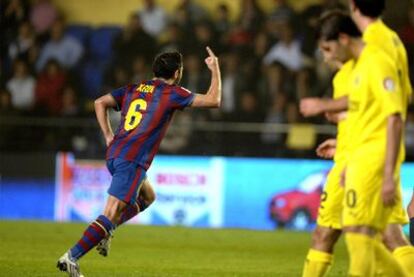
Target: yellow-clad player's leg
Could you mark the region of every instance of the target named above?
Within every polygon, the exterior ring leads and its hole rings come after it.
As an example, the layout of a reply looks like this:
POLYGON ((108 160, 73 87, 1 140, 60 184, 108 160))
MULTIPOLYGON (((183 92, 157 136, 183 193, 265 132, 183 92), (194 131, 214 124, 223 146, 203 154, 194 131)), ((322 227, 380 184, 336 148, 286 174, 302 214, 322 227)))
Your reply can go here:
POLYGON ((349 251, 353 253, 350 263, 350 276, 374 276, 376 267, 375 262, 376 258, 387 265, 384 272, 392 276, 407 276, 402 270, 401 266, 393 259, 391 255, 374 237, 377 231, 383 232, 385 229, 393 209, 384 205, 381 194, 383 181, 382 178, 383 174, 381 166, 372 163, 368 165, 367 163, 354 160, 348 164, 347 170, 344 200, 343 225, 347 232, 345 237, 349 251))
POLYGON ((388 224, 384 233, 384 243, 391 252, 394 257, 407 273, 411 271, 411 276, 414 276, 414 248, 407 239, 403 233, 402 226, 408 223, 409 221, 407 213, 403 206, 402 200, 402 196, 401 183, 399 183, 397 193, 398 197, 397 198, 396 203, 392 209, 392 212, 388 224))
POLYGON ((342 162, 336 162, 327 176, 327 180, 321 197, 321 201, 318 213, 317 226, 312 235, 312 243, 311 248, 308 253, 306 259, 302 277, 319 277, 326 276, 333 262, 333 248, 341 233, 342 200, 344 193, 344 189, 340 184, 341 180, 341 176, 344 166, 342 162))

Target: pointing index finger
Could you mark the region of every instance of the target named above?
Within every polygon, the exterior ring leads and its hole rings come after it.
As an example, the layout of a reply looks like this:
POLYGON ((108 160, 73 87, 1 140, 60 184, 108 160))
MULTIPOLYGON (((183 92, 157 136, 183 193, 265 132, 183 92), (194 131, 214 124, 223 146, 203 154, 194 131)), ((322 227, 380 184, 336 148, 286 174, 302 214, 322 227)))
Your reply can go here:
POLYGON ((215 56, 214 52, 210 49, 211 48, 207 46, 206 49, 210 57, 215 57, 215 56))

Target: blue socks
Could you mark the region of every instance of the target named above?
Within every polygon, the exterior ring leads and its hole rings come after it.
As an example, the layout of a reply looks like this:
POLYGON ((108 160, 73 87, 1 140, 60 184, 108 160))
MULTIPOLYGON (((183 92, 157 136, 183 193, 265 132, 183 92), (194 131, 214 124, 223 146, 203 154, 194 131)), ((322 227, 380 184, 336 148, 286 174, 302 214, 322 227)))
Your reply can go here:
POLYGON ((94 247, 104 238, 114 230, 115 228, 114 224, 106 217, 104 215, 100 215, 95 221, 90 224, 83 234, 82 238, 78 242, 75 246, 70 249, 70 254, 76 261, 88 252, 94 247))

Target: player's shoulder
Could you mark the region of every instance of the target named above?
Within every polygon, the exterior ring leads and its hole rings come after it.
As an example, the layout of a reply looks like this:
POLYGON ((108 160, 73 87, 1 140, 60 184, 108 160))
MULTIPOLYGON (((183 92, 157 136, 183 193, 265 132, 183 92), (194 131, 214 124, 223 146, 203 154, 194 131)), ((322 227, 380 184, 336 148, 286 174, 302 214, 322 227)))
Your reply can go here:
POLYGON ((350 59, 350 60, 343 64, 343 65, 337 73, 337 75, 347 75, 351 73, 353 69, 355 64, 355 60, 354 59, 350 59))
POLYGON ((384 63, 387 64, 393 64, 392 60, 389 55, 385 52, 379 46, 371 44, 367 44, 364 49, 363 54, 364 61, 371 63, 373 64, 371 65, 376 65, 384 63))
POLYGON ((178 85, 172 85, 172 91, 175 93, 177 93, 181 95, 185 95, 184 96, 192 94, 192 92, 186 88, 178 85))

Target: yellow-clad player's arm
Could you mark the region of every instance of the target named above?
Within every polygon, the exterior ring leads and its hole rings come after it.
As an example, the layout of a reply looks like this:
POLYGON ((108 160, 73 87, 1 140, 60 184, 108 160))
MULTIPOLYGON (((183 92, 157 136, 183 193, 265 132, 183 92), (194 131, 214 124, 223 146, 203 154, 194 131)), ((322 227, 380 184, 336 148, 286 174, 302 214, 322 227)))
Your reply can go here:
POLYGON ((313 97, 305 98, 300 101, 300 111, 304 117, 308 117, 315 116, 323 113, 330 112, 337 112, 346 111, 348 108, 348 96, 344 96, 336 99, 326 99, 313 97))
POLYGON ((383 200, 385 205, 393 205, 395 202, 396 185, 397 185, 394 175, 398 157, 400 151, 402 131, 403 127, 403 121, 400 114, 395 114, 388 117, 387 122, 387 135, 386 152, 384 174, 384 181, 382 191, 383 200))
POLYGON ((376 94, 376 98, 381 102, 381 115, 386 121, 386 145, 384 174, 383 179, 382 196, 384 205, 393 205, 395 201, 397 182, 394 177, 394 175, 397 164, 398 157, 400 152, 403 123, 402 117, 406 108, 404 108, 404 95, 399 80, 398 71, 392 61, 381 55, 378 55, 373 62, 374 66, 372 66, 372 87, 376 94))

